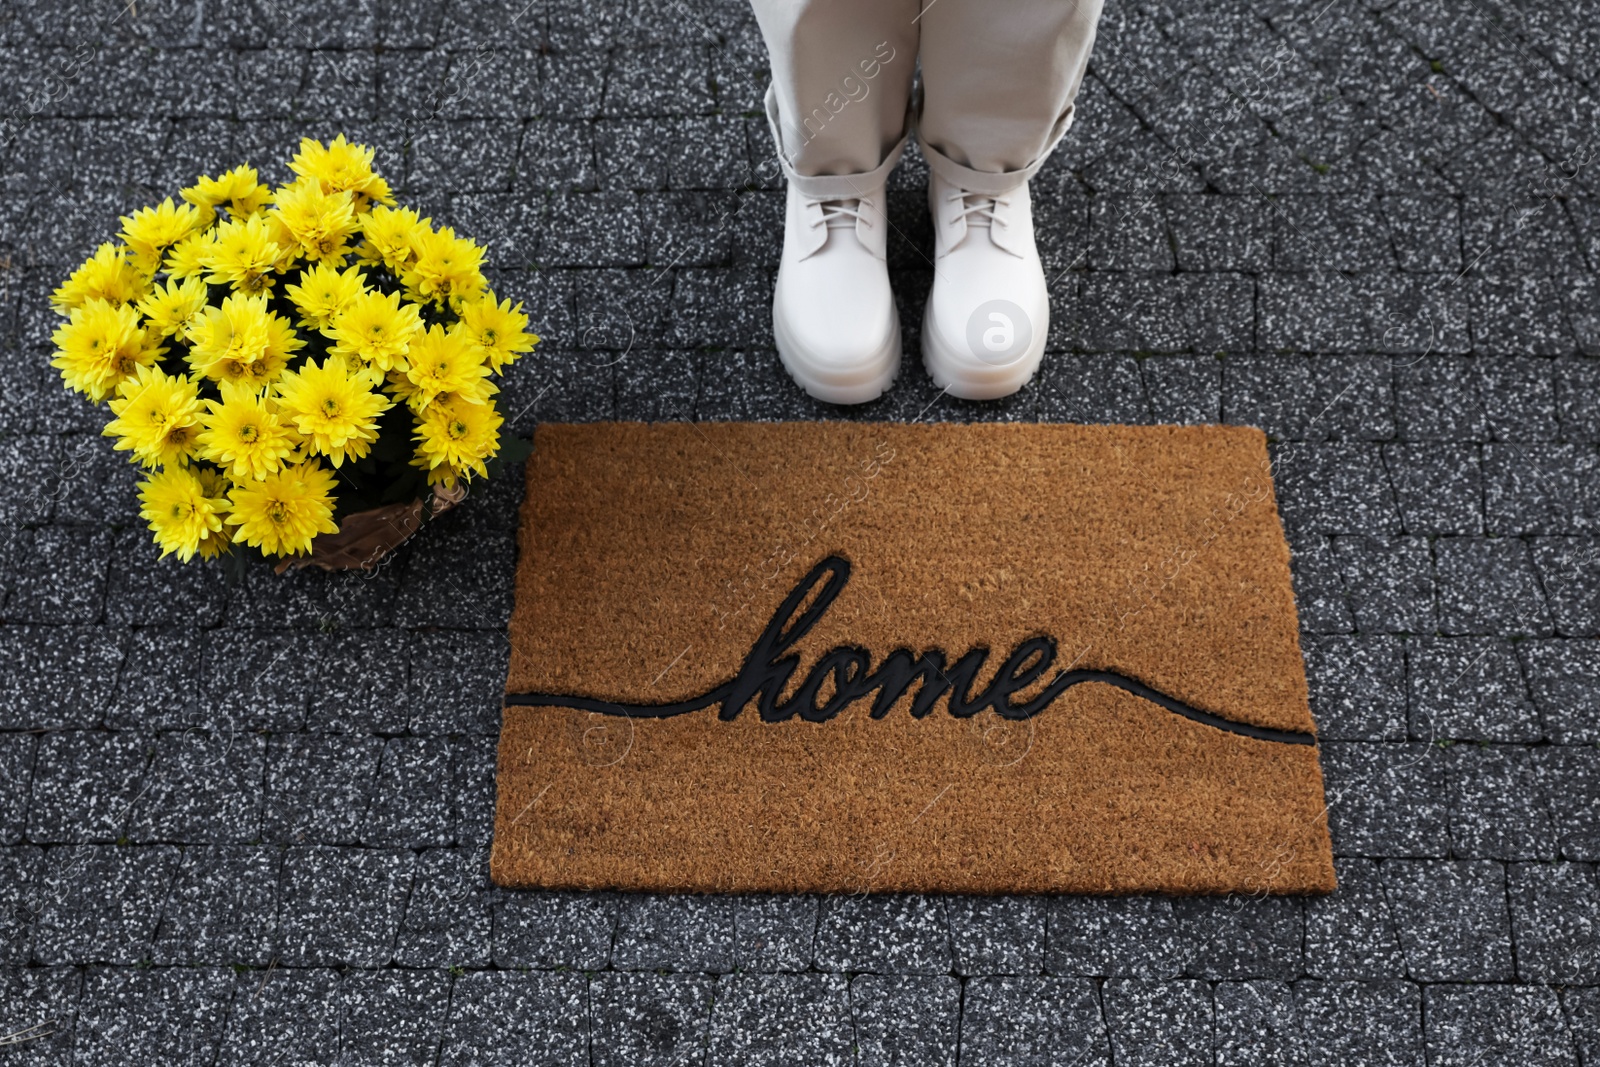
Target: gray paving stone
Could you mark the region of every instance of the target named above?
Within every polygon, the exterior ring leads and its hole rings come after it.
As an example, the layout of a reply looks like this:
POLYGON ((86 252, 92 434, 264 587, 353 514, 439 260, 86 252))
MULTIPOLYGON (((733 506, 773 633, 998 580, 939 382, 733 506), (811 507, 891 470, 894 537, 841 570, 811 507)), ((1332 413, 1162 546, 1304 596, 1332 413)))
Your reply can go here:
POLYGON ((204 725, 205 717, 199 708, 201 650, 205 639, 201 631, 186 628, 155 627, 133 629, 127 638, 128 650, 116 679, 115 688, 105 712, 105 723, 113 729, 179 729, 204 725))
POLYGON ((1239 1067, 1261 1063, 1309 1065, 1309 1042, 1300 1027, 1290 986, 1283 982, 1257 981, 1253 982, 1220 982, 1214 988, 1215 1016, 1215 1054, 1218 1067, 1239 1067))
POLYGON ((1390 906, 1397 919, 1409 977, 1419 981, 1505 981, 1513 975, 1503 865, 1490 861, 1390 860, 1381 865, 1381 874, 1390 906))
POLYGON ((1299 619, 1302 629, 1312 633, 1350 633, 1354 628, 1353 616, 1345 594, 1343 580, 1333 554, 1329 537, 1317 533, 1301 534, 1286 530, 1286 536, 1291 548, 1291 562, 1299 619))
POLYGON ((1384 447, 1383 456, 1395 490, 1405 532, 1414 535, 1447 534, 1477 534, 1483 531, 1483 487, 1477 448, 1453 443, 1423 442, 1412 444, 1392 444, 1384 447))
POLYGON ((427 733, 464 733, 498 735, 510 646, 503 633, 439 631, 414 635, 405 703, 408 713, 405 719, 406 729, 427 733))
POLYGON ((1358 631, 1377 633, 1434 633, 1437 627, 1435 602, 1437 594, 1430 544, 1424 539, 1411 537, 1388 539, 1357 537, 1334 537, 1331 543, 1334 556, 1338 563, 1358 631))
POLYGON ((1567 444, 1497 444, 1484 446, 1485 513, 1487 533, 1504 535, 1525 534, 1565 534, 1591 532, 1596 528, 1597 512, 1593 487, 1600 459, 1591 447, 1567 444))
POLYGON ((1473 1063, 1513 1062, 1531 1067, 1576 1067, 1578 1059, 1555 992, 1543 987, 1494 985, 1482 986, 1435 985, 1424 992, 1428 1062, 1439 1067, 1467 1067, 1473 1063))
POLYGON ((491 893, 487 877, 487 853, 474 849, 427 849, 418 854, 413 883, 397 939, 394 958, 398 965, 412 967, 484 967, 490 963, 492 926, 491 893))
POLYGON ((736 969, 745 972, 767 972, 798 971, 808 969, 813 961, 819 910, 819 897, 781 894, 737 896, 734 901, 734 956, 736 969))
POLYGON ((313 734, 289 734, 271 738, 266 756, 266 775, 262 814, 262 836, 265 840, 293 844, 350 844, 358 841, 377 780, 377 768, 385 744, 382 738, 313 734))
POLYGON ((724 896, 668 895, 630 895, 623 897, 611 954, 611 966, 619 970, 646 970, 726 972, 734 968, 734 902, 724 896))
POLYGON ((264 966, 271 961, 277 917, 278 879, 283 856, 282 849, 270 846, 190 846, 184 850, 171 893, 163 906, 150 957, 153 963, 191 965, 214 964, 264 966))
POLYGON ((437 847, 454 843, 457 816, 450 789, 451 742, 443 737, 402 737, 388 739, 379 763, 377 781, 360 828, 363 843, 382 846, 437 847))
POLYGON ((1258 197, 1250 195, 1234 196, 1202 196, 1169 194, 1160 198, 1168 229, 1174 244, 1178 266, 1185 271, 1264 271, 1270 268, 1273 212, 1258 197))
POLYGON ((816 964, 821 970, 914 974, 949 974, 952 968, 950 932, 941 899, 917 895, 845 895, 823 897, 816 940, 816 964))
POLYGON ((1428 739, 1461 739, 1516 742, 1537 740, 1541 734, 1538 716, 1526 693, 1524 681, 1512 646, 1498 638, 1415 638, 1407 641, 1411 736, 1428 739))
POLYGON ((1049 899, 1045 972, 1054 975, 1164 979, 1183 975, 1190 943, 1187 932, 1179 925, 1171 899, 1154 896, 1137 896, 1110 898, 1060 896, 1049 899))
POLYGON ((1534 762, 1554 819, 1562 858, 1600 862, 1600 749, 1593 746, 1556 746, 1536 751, 1534 762))
POLYGON ((1433 543, 1439 602, 1439 633, 1452 635, 1494 633, 1512 636, 1548 636, 1554 628, 1545 595, 1534 569, 1531 553, 1525 541, 1509 538, 1450 538, 1437 538, 1433 543))
POLYGON ((1094 983, 1084 979, 1002 977, 968 979, 962 1005, 960 1064, 1027 1064, 1059 1062, 1110 1066, 1111 1056, 1107 1031, 1094 983))
POLYGON ((1266 977, 1298 978, 1304 971, 1302 949, 1305 933, 1304 909, 1300 900, 1288 897, 1237 895, 1225 897, 1183 897, 1173 901, 1174 918, 1185 936, 1186 973, 1196 977, 1215 979, 1266 977))
POLYGON ((110 547, 106 621, 117 626, 149 625, 162 626, 185 625, 201 627, 215 626, 222 618, 226 597, 225 580, 219 567, 183 564, 175 557, 160 558, 159 550, 151 543, 149 532, 142 526, 116 533, 110 547))
POLYGON ((340 630, 307 638, 307 649, 310 659, 306 727, 318 731, 360 733, 368 730, 401 731, 407 728, 407 693, 409 686, 409 662, 413 654, 414 636, 397 629, 340 630))
POLYGON ((709 976, 626 974, 606 974, 595 976, 589 989, 593 1026, 591 1040, 592 1062, 599 1065, 676 1065, 699 1061, 704 1056, 716 980, 709 976))
POLYGON ((277 968, 266 970, 244 970, 235 974, 233 994, 217 1062, 265 1066, 279 1061, 311 1063, 337 1049, 339 1037, 339 975, 332 970, 277 968))
POLYGON ((283 965, 378 967, 390 960, 413 874, 415 856, 410 851, 316 847, 291 847, 286 854, 280 882, 279 960, 283 965))
POLYGON ((1381 198, 1380 208, 1388 225, 1389 235, 1400 269, 1428 273, 1460 270, 1462 257, 1459 204, 1453 199, 1411 195, 1392 195, 1381 198))
POLYGON ((885 976, 865 974, 852 979, 850 991, 858 1063, 865 1067, 923 1064, 955 1067, 959 1042, 962 995, 961 980, 946 976, 885 976))
POLYGON ((1532 699, 1539 712, 1546 736, 1557 745, 1600 744, 1600 643, 1590 640, 1569 640, 1523 641, 1517 647, 1532 699))
POLYGON ((22 839, 29 804, 37 741, 35 737, 25 734, 0 734, 0 846, 14 844, 22 839))
POLYGON ((1600 1053, 1600 990, 1589 988, 1569 988, 1561 991, 1561 998, 1581 1063, 1587 1064, 1595 1062, 1600 1053))
POLYGON ((111 537, 109 531, 92 528, 48 526, 16 536, 13 550, 26 552, 27 580, 13 587, 3 605, 4 621, 53 625, 94 623, 99 620, 104 608, 111 537))
POLYGON ((1354 1063, 1381 1064, 1390 1067, 1424 1067, 1423 1019, 1421 992, 1414 984, 1397 980, 1374 982, 1307 980, 1294 985, 1294 1002, 1298 1024, 1307 1041, 1309 1063, 1315 1067, 1354 1063))
POLYGON ((1595 985, 1600 974, 1600 896, 1596 890, 1595 868, 1591 865, 1570 863, 1515 863, 1506 868, 1518 978, 1525 982, 1588 986, 1595 985))
POLYGON ((1355 444, 1336 444, 1295 450, 1291 462, 1284 462, 1282 451, 1273 455, 1275 488, 1285 528, 1297 532, 1358 533, 1376 536, 1397 534, 1401 522, 1377 445, 1355 444))
POLYGON ((1464 858, 1524 859, 1554 859, 1558 842, 1535 763, 1535 750, 1519 746, 1453 745, 1443 752, 1449 785, 1452 855, 1464 858))
POLYGON ((1037 378, 1039 417, 1042 421, 1137 424, 1151 422, 1151 415, 1137 361, 1128 356, 1077 356, 1062 354, 1047 357, 1037 378))
POLYGON ((85 973, 74 1039, 74 1064, 117 1065, 129 1063, 129 1043, 137 1044, 139 1062, 212 1063, 219 1048, 232 990, 232 976, 220 968, 160 968, 147 970, 120 968, 93 968, 85 973))
POLYGON ((1399 639, 1384 635, 1306 635, 1301 639, 1311 703, 1319 738, 1326 740, 1404 741, 1407 728, 1403 645, 1399 639))
POLYGON ((199 733, 186 731, 159 735, 125 834, 130 840, 217 844, 243 843, 259 839, 266 737, 232 732, 199 733))
POLYGON ((1043 971, 1047 902, 1044 898, 1024 897, 975 897, 953 896, 945 899, 946 918, 949 924, 955 974, 966 975, 1037 974, 1043 971))
POLYGON ((851 1062, 855 1058, 847 979, 838 974, 776 974, 746 975, 728 974, 717 979, 710 1024, 708 1063, 716 1066, 737 1064, 833 1067, 851 1062))
POLYGON ((1208 424, 1222 421, 1221 394, 1222 361, 1208 356, 1176 356, 1149 356, 1139 361, 1151 415, 1156 422, 1176 424, 1208 424))
POLYGON ((1226 274, 1105 274, 1085 274, 1081 298, 1083 321, 1080 346, 1090 352, 1136 351, 1213 353, 1251 350, 1256 345, 1254 326, 1245 310, 1253 305, 1253 283, 1247 276, 1226 274))
POLYGON ((6 1005, 4 1034, 27 1034, 27 1039, 6 1048, 6 1063, 20 1067, 55 1067, 72 1063, 75 1022, 82 986, 82 973, 74 968, 40 968, 0 967, 0 994, 6 1005))
POLYGON ((456 978, 450 997, 450 1013, 445 1029, 438 1063, 443 1067, 495 1067, 534 1063, 577 1066, 591 1063, 590 992, 582 974, 548 974, 499 971, 473 971, 456 978))
POLYGON ((339 1056, 347 1062, 424 1067, 439 1061, 446 1015, 450 1004, 450 975, 436 971, 393 970, 355 971, 345 976, 338 987, 341 1006, 339 1056))
POLYGON ((138 801, 155 745, 150 735, 83 731, 62 731, 43 735, 35 761, 26 832, 27 839, 37 843, 115 841, 126 833, 133 807, 138 801))
POLYGON ((52 849, 48 851, 29 911, 36 916, 32 954, 39 963, 138 963, 148 956, 162 906, 173 882, 179 850, 166 846, 126 848, 86 845, 52 849))
POLYGON ((1366 440, 1391 438, 1395 431, 1392 377, 1389 361, 1381 357, 1239 355, 1224 361, 1224 412, 1228 423, 1259 426, 1272 437, 1299 440, 1357 439, 1366 440))
MULTIPOLYGON (((277 575, 266 565, 246 568, 243 582, 231 589, 228 610, 228 625, 245 628, 276 626, 319 631, 320 643, 331 643, 345 631, 385 626, 391 619, 399 581, 391 556, 370 572, 353 571, 331 574, 312 567, 277 575)), ((307 641, 308 652, 318 647, 318 637, 307 641)))
POLYGON ((495 773, 499 740, 494 736, 469 737, 455 739, 451 744, 452 766, 450 775, 453 786, 452 800, 456 819, 456 844, 486 850, 490 847, 493 830, 496 799, 495 773))
POLYGON ((1109 979, 1101 989, 1114 1063, 1128 1067, 1209 1067, 1213 1062, 1213 1014, 1211 988, 1207 982, 1183 979, 1162 981, 1109 979))
POLYGON ((493 932, 494 963, 499 967, 567 968, 597 971, 607 965, 617 923, 618 903, 614 895, 525 891, 500 895, 494 903, 493 932))
POLYGON ((30 958, 34 921, 43 903, 41 883, 45 853, 31 845, 0 848, 0 964, 19 965, 27 963, 30 958))
POLYGON ((207 721, 225 730, 273 729, 280 730, 300 729, 304 724, 310 688, 310 662, 305 653, 306 636, 292 631, 253 631, 220 629, 209 631, 200 658, 201 706, 208 711, 207 721))
POLYGON ((1340 888, 1327 896, 1306 901, 1305 971, 1313 977, 1333 979, 1385 979, 1404 975, 1404 960, 1394 917, 1385 898, 1378 865, 1370 860, 1347 858, 1334 860, 1340 888))
POLYGON ((1592 537, 1531 538, 1534 566, 1557 632, 1569 636, 1600 636, 1600 584, 1595 565, 1600 559, 1600 545, 1592 537))
POLYGON ((1484 400, 1492 436, 1502 441, 1530 441, 1555 440, 1561 435, 1554 379, 1555 361, 1543 359, 1480 360, 1475 367, 1480 393, 1484 400))
POLYGON ((1337 856, 1446 856, 1449 847, 1447 783, 1441 749, 1425 743, 1375 744, 1329 741, 1321 746, 1330 831, 1337 856))

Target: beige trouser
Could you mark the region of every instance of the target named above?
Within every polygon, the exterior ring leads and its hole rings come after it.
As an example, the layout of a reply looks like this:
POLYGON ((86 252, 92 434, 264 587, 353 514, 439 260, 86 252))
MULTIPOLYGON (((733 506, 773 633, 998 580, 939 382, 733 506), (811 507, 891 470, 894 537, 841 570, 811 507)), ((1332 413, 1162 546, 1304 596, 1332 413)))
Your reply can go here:
POLYGON ((1096 0, 752 0, 770 55, 773 77, 765 104, 784 173, 802 192, 815 197, 852 197, 882 181, 894 166, 913 127, 932 170, 959 187, 992 195, 1007 192, 1032 176, 1069 127, 1102 7, 1096 0), (923 99, 912 100, 913 77, 920 57, 923 99))

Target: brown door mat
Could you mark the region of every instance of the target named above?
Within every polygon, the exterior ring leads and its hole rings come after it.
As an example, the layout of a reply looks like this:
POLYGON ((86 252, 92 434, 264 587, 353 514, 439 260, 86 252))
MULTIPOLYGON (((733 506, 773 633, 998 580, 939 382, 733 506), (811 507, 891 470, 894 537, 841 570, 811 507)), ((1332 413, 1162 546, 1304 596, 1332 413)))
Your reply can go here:
POLYGON ((1325 892, 1335 887, 1322 786, 1299 647, 1286 544, 1277 518, 1263 434, 1251 428, 833 423, 541 425, 527 466, 491 871, 499 885, 626 890, 1279 893, 1325 892))

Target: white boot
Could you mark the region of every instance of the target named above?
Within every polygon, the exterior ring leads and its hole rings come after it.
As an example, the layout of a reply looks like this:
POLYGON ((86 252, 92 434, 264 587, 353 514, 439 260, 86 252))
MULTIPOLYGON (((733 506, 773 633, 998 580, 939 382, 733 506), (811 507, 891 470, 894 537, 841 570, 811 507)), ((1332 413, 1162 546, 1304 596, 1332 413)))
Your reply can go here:
POLYGON ((773 307, 774 336, 780 357, 794 380, 809 394, 823 401, 839 404, 863 403, 878 398, 897 376, 901 355, 899 322, 886 267, 887 222, 885 190, 883 184, 849 199, 814 199, 799 193, 792 183, 788 188, 783 252, 775 288, 773 307))
POLYGON ((1014 393, 1032 378, 1041 360, 1049 325, 1049 298, 1043 270, 1034 241, 1030 199, 1026 183, 1005 194, 990 196, 964 191, 934 174, 930 176, 929 199, 936 235, 934 283, 925 310, 922 340, 924 363, 935 383, 957 397, 976 400, 993 399, 1014 393))

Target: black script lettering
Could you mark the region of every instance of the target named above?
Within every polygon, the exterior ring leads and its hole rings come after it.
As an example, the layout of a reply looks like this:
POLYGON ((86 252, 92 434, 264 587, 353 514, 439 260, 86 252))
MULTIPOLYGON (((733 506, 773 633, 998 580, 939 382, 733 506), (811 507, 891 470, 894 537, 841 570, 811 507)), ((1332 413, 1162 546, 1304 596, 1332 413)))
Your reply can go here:
POLYGON ((822 654, 788 700, 780 699, 800 666, 800 657, 790 651, 812 631, 844 589, 852 572, 849 560, 829 555, 812 568, 782 601, 731 680, 697 697, 664 704, 634 704, 578 695, 530 693, 507 695, 509 705, 564 707, 635 718, 666 718, 719 705, 719 720, 731 721, 754 700, 762 722, 779 723, 797 718, 818 724, 832 720, 852 704, 874 695, 868 716, 880 720, 916 686, 909 710, 913 719, 926 718, 942 698, 951 717, 969 718, 988 708, 1007 720, 1025 720, 1043 712, 1067 689, 1089 681, 1114 686, 1195 722, 1240 735, 1278 743, 1315 744, 1312 734, 1259 727, 1201 710, 1116 671, 1085 669, 1058 671, 1037 695, 1019 705, 1012 700, 1044 677, 1057 658, 1057 641, 1044 634, 1021 641, 1002 663, 987 687, 975 695, 972 688, 989 655, 988 648, 972 648, 951 665, 942 650, 893 649, 874 671, 868 649, 842 644, 822 654), (818 703, 830 682, 831 694, 818 703))

